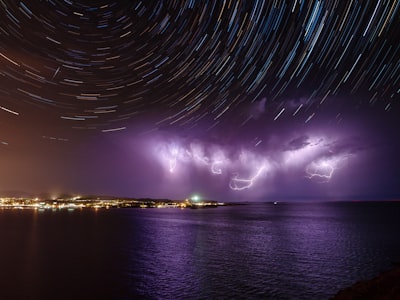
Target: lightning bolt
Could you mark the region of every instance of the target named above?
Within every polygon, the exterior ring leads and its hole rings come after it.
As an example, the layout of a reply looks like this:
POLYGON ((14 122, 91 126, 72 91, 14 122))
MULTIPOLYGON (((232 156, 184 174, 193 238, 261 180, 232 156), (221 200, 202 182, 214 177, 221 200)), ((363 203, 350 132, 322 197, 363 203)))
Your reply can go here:
POLYGON ((195 158, 193 159, 195 159, 205 164, 205 165, 209 165, 209 158, 205 156, 201 156, 197 154, 196 155, 195 153, 191 155, 195 158))
POLYGON ((310 179, 319 179, 323 181, 321 182, 329 182, 332 177, 335 170, 335 168, 332 163, 331 163, 326 160, 316 162, 314 161, 309 165, 307 166, 305 170, 307 174, 306 177, 310 179))
POLYGON ((210 168, 211 173, 214 174, 218 175, 222 174, 222 168, 221 166, 224 162, 224 160, 218 159, 210 159, 209 157, 202 155, 196 153, 196 151, 193 151, 193 153, 190 153, 190 157, 191 155, 195 160, 199 161, 210 168))
POLYGON ((347 159, 349 155, 339 156, 320 159, 312 162, 307 166, 305 170, 307 178, 311 179, 315 179, 318 181, 325 183, 330 181, 334 174, 336 170, 341 168, 341 163, 347 159))
POLYGON ((239 178, 239 175, 237 174, 232 178, 229 184, 229 186, 232 190, 239 191, 243 190, 248 189, 252 186, 257 178, 262 174, 266 167, 264 163, 252 177, 247 179, 243 178, 239 178))
POLYGON ((216 161, 212 163, 211 168, 211 172, 214 174, 218 174, 218 175, 222 174, 222 169, 220 165, 223 164, 223 161, 216 161))

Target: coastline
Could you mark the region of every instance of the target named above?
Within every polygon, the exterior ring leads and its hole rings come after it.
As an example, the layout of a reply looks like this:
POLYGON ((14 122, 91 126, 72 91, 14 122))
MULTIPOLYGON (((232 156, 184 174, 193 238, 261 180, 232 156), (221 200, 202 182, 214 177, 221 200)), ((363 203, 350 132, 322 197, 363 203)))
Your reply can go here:
POLYGON ((400 299, 400 263, 396 263, 392 269, 383 272, 371 279, 357 282, 351 286, 344 289, 338 292, 331 300, 346 300, 357 299, 378 300, 400 299))

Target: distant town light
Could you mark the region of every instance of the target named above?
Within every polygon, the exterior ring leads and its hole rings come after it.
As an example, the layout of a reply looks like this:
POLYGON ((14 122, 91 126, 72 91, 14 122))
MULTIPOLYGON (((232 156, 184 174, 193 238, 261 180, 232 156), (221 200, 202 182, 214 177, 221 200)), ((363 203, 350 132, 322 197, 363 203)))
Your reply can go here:
POLYGON ((196 201, 196 202, 200 200, 200 196, 196 195, 192 196, 191 199, 192 201, 196 201))

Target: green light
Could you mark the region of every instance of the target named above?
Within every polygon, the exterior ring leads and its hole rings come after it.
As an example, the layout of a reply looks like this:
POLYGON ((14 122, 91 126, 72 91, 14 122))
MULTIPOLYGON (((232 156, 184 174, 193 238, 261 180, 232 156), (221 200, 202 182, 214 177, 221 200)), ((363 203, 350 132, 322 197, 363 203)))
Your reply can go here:
POLYGON ((191 197, 192 202, 193 201, 197 201, 196 202, 200 200, 200 197, 197 195, 195 195, 191 197))

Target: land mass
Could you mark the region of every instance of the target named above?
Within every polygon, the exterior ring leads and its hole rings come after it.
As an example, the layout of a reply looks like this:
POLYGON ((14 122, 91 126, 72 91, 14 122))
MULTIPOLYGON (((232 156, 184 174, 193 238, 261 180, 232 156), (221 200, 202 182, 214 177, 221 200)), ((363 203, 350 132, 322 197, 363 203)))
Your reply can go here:
POLYGON ((395 268, 388 271, 382 273, 376 277, 372 279, 355 283, 353 286, 343 289, 332 298, 334 300, 383 300, 400 299, 400 264, 396 264, 395 268))
POLYGON ((0 197, 0 208, 7 209, 7 208, 18 209, 41 209, 39 210, 50 209, 54 210, 61 209, 68 209, 70 210, 78 208, 82 209, 85 208, 132 208, 136 207, 143 208, 204 208, 230 205, 231 204, 222 203, 212 200, 190 199, 178 200, 143 198, 125 198, 109 196, 74 196, 66 194, 56 197, 50 197, 47 195, 34 196, 23 194, 25 196, 19 197, 11 196, 9 193, 8 195, 0 197))

